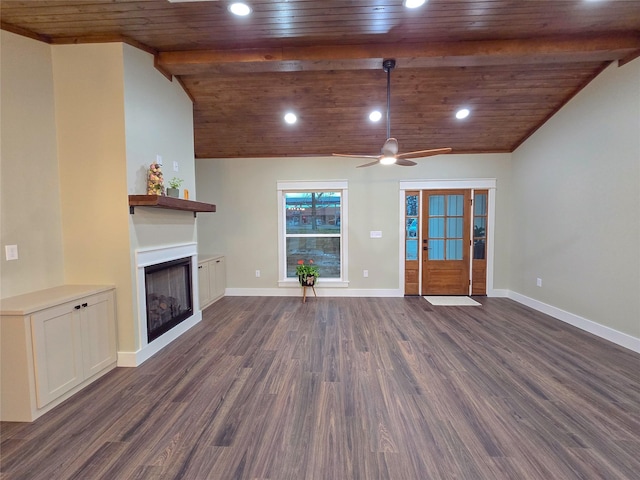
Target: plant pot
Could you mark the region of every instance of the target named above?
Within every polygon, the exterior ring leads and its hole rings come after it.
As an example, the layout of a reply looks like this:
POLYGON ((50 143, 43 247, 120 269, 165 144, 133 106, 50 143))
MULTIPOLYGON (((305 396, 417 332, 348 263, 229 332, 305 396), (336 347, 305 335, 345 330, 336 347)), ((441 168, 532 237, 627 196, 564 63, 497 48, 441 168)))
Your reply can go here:
POLYGON ((314 286, 315 284, 316 277, 312 275, 300 275, 299 277, 299 281, 301 286, 314 286))
POLYGON ((166 192, 167 196, 175 198, 179 198, 179 189, 173 188, 167 188, 166 192))

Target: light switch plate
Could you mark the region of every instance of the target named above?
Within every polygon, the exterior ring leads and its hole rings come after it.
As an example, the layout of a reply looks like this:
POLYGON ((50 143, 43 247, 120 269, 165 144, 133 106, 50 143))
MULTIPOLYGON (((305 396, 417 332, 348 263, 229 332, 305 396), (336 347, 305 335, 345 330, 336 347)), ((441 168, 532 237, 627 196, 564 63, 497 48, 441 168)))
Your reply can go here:
POLYGON ((370 238, 382 238, 382 231, 370 231, 370 238))
POLYGON ((5 250, 6 260, 8 261, 13 260, 17 260, 18 258, 18 246, 16 245, 7 245, 5 246, 5 250))

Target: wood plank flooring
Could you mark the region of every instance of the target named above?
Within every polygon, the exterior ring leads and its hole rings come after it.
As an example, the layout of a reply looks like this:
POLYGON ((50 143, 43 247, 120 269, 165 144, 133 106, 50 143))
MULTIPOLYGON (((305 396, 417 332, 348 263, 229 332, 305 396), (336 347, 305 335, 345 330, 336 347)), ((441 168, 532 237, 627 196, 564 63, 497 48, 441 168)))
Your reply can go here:
POLYGON ((0 478, 8 479, 251 479, 293 480, 404 479, 638 479, 640 474, 640 356, 506 299, 480 298, 482 307, 434 307, 422 298, 311 298, 303 305, 299 297, 225 297, 204 311, 204 321, 140 367, 117 369, 33 423, 1 423, 0 478))

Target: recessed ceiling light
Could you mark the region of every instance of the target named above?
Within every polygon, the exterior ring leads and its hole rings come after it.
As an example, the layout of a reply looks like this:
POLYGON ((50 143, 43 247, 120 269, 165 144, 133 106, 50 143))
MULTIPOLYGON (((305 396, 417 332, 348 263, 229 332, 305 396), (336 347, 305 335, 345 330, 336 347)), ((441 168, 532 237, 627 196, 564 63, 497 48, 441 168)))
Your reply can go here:
POLYGON ((369 120, 373 122, 377 122, 381 120, 382 116, 382 114, 380 111, 374 110, 376 111, 372 111, 369 115, 369 120))
POLYGON ((297 117, 294 113, 288 112, 290 113, 285 114, 284 119, 286 123, 291 124, 295 124, 297 121, 297 117))
POLYGON ((244 16, 249 15, 252 11, 252 10, 247 4, 238 2, 239 3, 233 3, 229 5, 228 10, 232 13, 239 16, 244 16))
POLYGON ((461 108, 463 109, 458 110, 455 115, 457 119, 463 119, 468 117, 470 113, 470 110, 466 108, 461 108))
POLYGON ((416 8, 421 6, 427 1, 425 0, 403 0, 403 5, 407 8, 416 8))

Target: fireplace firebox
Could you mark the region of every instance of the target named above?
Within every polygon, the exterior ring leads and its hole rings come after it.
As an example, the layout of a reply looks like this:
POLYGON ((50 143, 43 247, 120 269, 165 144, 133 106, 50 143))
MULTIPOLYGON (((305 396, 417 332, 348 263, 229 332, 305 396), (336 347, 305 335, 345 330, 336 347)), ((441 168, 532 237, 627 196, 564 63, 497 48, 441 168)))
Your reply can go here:
POLYGON ((191 259, 187 257, 144 267, 145 279, 147 326, 147 339, 149 343, 193 315, 193 307, 191 263, 191 259))

